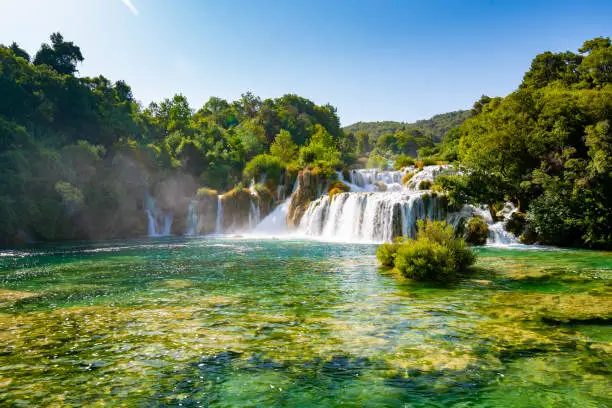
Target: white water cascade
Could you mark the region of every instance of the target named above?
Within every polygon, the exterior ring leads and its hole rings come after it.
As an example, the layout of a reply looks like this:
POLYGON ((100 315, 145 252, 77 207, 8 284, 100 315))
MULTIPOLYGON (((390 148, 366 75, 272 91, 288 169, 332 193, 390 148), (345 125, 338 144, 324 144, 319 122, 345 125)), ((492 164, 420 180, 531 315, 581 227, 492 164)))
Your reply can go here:
POLYGON ((501 212, 502 220, 495 222, 492 217, 487 207, 479 207, 474 209, 474 213, 480 216, 487 222, 489 230, 489 235, 487 244, 494 246, 505 246, 518 244, 521 242, 513 234, 505 230, 505 224, 512 215, 517 209, 513 204, 508 202, 505 205, 501 212))
POLYGON ((249 230, 251 230, 257 226, 260 222, 261 221, 261 217, 260 204, 258 200, 253 200, 252 198, 250 202, 249 217, 249 230))
POLYGON ((162 210, 158 208, 155 199, 147 193, 146 198, 146 211, 148 218, 148 236, 165 236, 170 235, 173 218, 173 214, 162 210))
POLYGON ((222 199, 222 195, 218 195, 217 208, 216 220, 215 229, 215 234, 222 234, 223 232, 223 212, 222 199))
MULTIPOLYGON (((351 187, 351 192, 338 194, 331 197, 325 195, 311 202, 300 222, 298 230, 300 234, 331 240, 354 242, 375 242, 390 241, 395 237, 400 235, 414 237, 418 219, 443 220, 457 228, 460 222, 468 219, 476 213, 481 215, 481 211, 471 206, 464 206, 460 208, 450 208, 447 201, 434 192, 419 189, 423 181, 434 181, 437 176, 445 172, 453 172, 452 166, 434 165, 419 170, 413 166, 397 171, 386 171, 375 169, 354 170, 350 172, 350 182, 344 181, 342 175, 338 174, 339 179, 351 187), (403 186, 402 179, 408 173, 414 173, 411 179, 403 186)), ((516 237, 504 230, 504 222, 494 223, 490 216, 484 219, 489 223, 490 233, 489 242, 495 244, 517 243, 516 237)))
POLYGON ((187 226, 186 235, 197 235, 198 231, 197 232, 198 224, 198 217, 196 205, 197 205, 197 200, 191 200, 189 204, 188 210, 187 221, 187 226))

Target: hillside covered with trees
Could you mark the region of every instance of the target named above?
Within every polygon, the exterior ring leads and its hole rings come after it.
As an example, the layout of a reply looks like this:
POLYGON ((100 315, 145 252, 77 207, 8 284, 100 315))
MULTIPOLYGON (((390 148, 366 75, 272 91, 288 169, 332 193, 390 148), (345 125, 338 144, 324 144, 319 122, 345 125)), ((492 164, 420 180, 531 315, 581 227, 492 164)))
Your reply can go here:
POLYGON ((420 158, 421 163, 453 162, 463 168, 462 174, 439 179, 454 205, 466 203, 488 205, 494 213, 508 199, 520 207, 511 228, 526 241, 568 246, 610 247, 612 240, 612 46, 608 37, 586 41, 578 52, 546 53, 537 55, 517 90, 504 98, 483 96, 470 111, 455 111, 411 124, 392 122, 358 123, 342 129, 335 107, 318 104, 293 94, 265 100, 247 92, 234 102, 212 96, 202 107, 192 107, 184 96, 179 94, 144 107, 138 103, 127 83, 102 77, 77 77, 78 65, 85 58, 79 47, 56 33, 32 57, 16 43, 0 47, 0 208, 5 220, 0 225, 0 246, 23 242, 140 236, 146 233, 145 201, 148 193, 164 188, 176 189, 214 193, 238 191, 256 181, 264 195, 277 198, 280 180, 294 180, 300 170, 307 168, 324 177, 359 166, 386 167, 391 160, 400 167, 420 158))
POLYGON ((355 160, 355 142, 341 130, 335 107, 328 105, 320 106, 295 94, 264 100, 248 92, 233 103, 213 96, 197 110, 180 94, 142 108, 136 100, 129 85, 121 80, 114 82, 104 77, 77 77, 78 64, 85 59, 79 47, 55 32, 33 57, 15 43, 0 47, 0 210, 4 220, 0 225, 0 244, 7 245, 19 242, 136 236, 145 234, 144 203, 147 192, 165 179, 224 192, 249 183, 260 174, 276 173, 276 183, 281 172, 307 167, 329 170, 355 160))
POLYGON ((475 104, 470 117, 442 143, 439 149, 444 153, 453 152, 465 170, 464 175, 448 177, 442 183, 456 203, 486 204, 494 208, 505 200, 514 201, 519 207, 515 228, 516 232, 523 232, 524 240, 564 246, 612 247, 612 45, 610 39, 599 37, 585 42, 577 52, 543 53, 536 56, 517 90, 503 98, 484 97, 475 104))

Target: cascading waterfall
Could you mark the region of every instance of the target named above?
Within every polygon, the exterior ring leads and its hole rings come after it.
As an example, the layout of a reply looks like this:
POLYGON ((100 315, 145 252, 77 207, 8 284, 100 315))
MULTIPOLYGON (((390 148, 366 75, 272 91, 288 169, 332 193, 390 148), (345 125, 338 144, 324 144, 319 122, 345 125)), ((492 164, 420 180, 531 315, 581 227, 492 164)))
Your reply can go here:
POLYGON ((310 204, 300 223, 299 231, 305 235, 318 236, 331 240, 375 242, 392 240, 394 236, 403 235, 414 236, 417 220, 428 218, 434 220, 443 220, 447 218, 448 214, 445 203, 436 196, 425 195, 421 192, 369 192, 345 193, 337 194, 332 197, 324 196, 310 204))
POLYGON ((197 232, 198 224, 198 217, 196 205, 197 205, 197 200, 191 200, 189 204, 188 210, 187 221, 187 226, 186 235, 197 235, 198 231, 197 232))
MULTIPOLYGON (((345 181, 340 172, 337 177, 352 189, 349 193, 336 194, 332 197, 325 195, 310 203, 300 223, 298 230, 303 235, 319 237, 330 240, 357 242, 375 242, 390 241, 395 237, 400 235, 414 237, 416 233, 417 221, 425 219, 436 220, 444 220, 455 228, 462 222, 477 214, 481 215, 483 211, 467 205, 457 209, 449 208, 447 201, 434 193, 418 189, 424 180, 433 181, 439 175, 446 171, 453 171, 451 166, 444 165, 426 166, 420 170, 413 166, 397 171, 386 171, 375 169, 354 170, 350 172, 350 182, 345 181), (401 182, 405 174, 410 172, 416 173, 405 186, 401 182)), ((511 234, 505 231, 503 222, 494 223, 489 215, 485 220, 489 223, 490 235, 489 242, 493 244, 505 244, 516 243, 517 239, 511 234)), ((504 211, 510 214, 513 208, 508 207, 504 211)))
POLYGON ((222 234, 223 232, 223 212, 222 199, 222 195, 218 195, 217 208, 216 221, 215 230, 215 234, 222 234))
POLYGON ((261 220, 261 216, 260 205, 258 200, 251 199, 250 203, 249 218, 249 229, 251 230, 257 226, 260 222, 261 220))
POLYGON ((170 212, 164 211, 158 208, 155 199, 147 193, 146 198, 146 211, 148 218, 148 236, 166 236, 171 234, 171 228, 173 220, 173 214, 170 212))

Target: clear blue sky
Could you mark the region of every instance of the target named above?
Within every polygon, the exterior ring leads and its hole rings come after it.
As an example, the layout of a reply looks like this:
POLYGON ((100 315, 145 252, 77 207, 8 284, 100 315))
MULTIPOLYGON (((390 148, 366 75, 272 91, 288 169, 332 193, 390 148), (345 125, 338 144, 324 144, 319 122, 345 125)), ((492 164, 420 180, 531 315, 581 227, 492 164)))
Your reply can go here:
POLYGON ((58 31, 81 47, 86 61, 80 66, 80 74, 90 76, 102 74, 113 80, 123 79, 131 85, 137 99, 146 104, 180 92, 186 95, 194 108, 199 108, 211 95, 233 100, 249 90, 264 98, 295 92, 320 104, 328 102, 338 108, 343 125, 359 121, 387 120, 412 121, 452 110, 469 108, 482 93, 492 96, 504 95, 516 88, 534 56, 541 51, 575 50, 586 40, 598 36, 612 36, 612 1, 462 0, 449 1, 271 0, 1 0, 0 5, 0 42, 7 44, 15 40, 32 55, 53 31, 58 31))

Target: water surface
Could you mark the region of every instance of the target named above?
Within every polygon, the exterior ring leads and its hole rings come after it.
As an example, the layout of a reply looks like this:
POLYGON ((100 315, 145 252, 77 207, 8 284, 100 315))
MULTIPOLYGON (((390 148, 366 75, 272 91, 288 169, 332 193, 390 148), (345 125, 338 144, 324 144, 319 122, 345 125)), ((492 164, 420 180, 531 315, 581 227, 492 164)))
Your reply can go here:
POLYGON ((411 282, 377 267, 373 246, 292 240, 161 238, 121 242, 54 245, 26 250, 0 252, 0 406, 233 406, 476 407, 610 407, 612 336, 612 254, 588 251, 481 249, 476 274, 448 287, 411 282))

